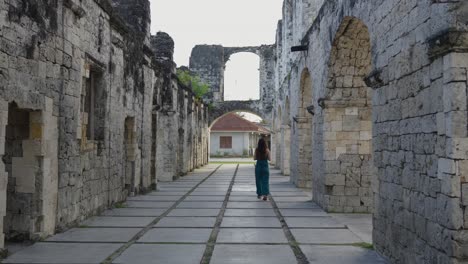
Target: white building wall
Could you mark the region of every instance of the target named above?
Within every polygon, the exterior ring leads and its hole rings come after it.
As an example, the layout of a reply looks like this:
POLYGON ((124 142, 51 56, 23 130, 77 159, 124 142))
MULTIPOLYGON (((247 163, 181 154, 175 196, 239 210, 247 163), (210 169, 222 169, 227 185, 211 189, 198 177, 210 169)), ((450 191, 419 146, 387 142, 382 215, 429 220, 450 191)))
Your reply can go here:
POLYGON ((210 156, 215 155, 215 156, 224 155, 226 152, 230 155, 235 155, 242 156, 244 153, 244 151, 248 151, 249 147, 249 132, 211 132, 210 137, 210 156), (220 148, 220 136, 232 136, 232 149, 224 149, 220 148))

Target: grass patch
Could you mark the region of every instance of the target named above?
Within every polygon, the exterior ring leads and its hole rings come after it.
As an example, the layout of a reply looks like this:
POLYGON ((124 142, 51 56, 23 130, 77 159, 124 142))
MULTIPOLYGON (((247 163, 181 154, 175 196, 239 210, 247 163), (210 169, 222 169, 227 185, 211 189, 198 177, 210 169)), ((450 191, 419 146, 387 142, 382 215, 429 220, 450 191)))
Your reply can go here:
POLYGON ((79 225, 78 228, 88 228, 91 226, 85 225, 79 225))
POLYGON ((368 243, 364 242, 361 243, 357 243, 351 244, 356 247, 360 247, 365 249, 374 250, 374 248, 373 244, 368 243))
POLYGON ((127 205, 123 202, 118 202, 120 203, 115 203, 114 207, 118 209, 123 208, 127 208, 127 205))

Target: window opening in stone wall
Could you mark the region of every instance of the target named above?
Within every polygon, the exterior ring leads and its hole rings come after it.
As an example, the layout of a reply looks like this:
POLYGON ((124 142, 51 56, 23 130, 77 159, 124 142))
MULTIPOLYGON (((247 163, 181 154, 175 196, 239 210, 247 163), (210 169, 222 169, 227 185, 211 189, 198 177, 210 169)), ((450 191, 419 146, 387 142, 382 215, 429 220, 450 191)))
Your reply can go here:
POLYGON ((90 70, 87 71, 87 76, 83 77, 83 81, 81 97, 81 113, 82 131, 81 129, 82 137, 82 147, 85 149, 92 149, 97 141, 104 141, 104 131, 106 110, 107 98, 106 92, 104 88, 104 84, 102 72, 90 66, 90 70))
POLYGON ((245 52, 232 55, 226 65, 224 77, 224 100, 229 101, 240 100, 238 101, 258 100, 260 97, 260 74, 259 69, 260 63, 260 59, 258 55, 251 53, 246 53, 245 52))
POLYGON ((125 169, 126 180, 125 185, 127 190, 130 196, 133 196, 135 193, 136 183, 135 174, 135 166, 136 146, 135 141, 136 143, 135 132, 135 117, 126 117, 124 125, 124 135, 125 157, 126 162, 125 169))

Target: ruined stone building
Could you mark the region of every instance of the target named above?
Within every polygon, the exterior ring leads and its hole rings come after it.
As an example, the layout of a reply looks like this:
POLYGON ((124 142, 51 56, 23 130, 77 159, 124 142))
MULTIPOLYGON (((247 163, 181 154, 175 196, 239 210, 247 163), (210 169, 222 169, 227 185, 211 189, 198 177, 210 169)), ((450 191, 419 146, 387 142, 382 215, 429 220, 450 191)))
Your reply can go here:
POLYGON ((283 17, 278 24, 276 44, 272 46, 231 48, 201 45, 193 49, 190 68, 211 84, 212 90, 209 99, 215 103, 210 122, 230 111, 239 110, 255 113, 267 120, 273 129, 272 152, 275 165, 298 186, 312 188, 314 201, 329 212, 373 213, 375 249, 394 263, 468 263, 468 182, 468 118, 467 111, 468 47, 468 2, 461 0, 448 1, 346 0, 284 0, 283 17), (250 52, 260 55, 261 84, 259 101, 223 102, 223 83, 224 65, 232 53, 241 51, 250 52))
POLYGON ((56 0, 0 0, 0 152, 2 156, 0 164, 0 227, 4 232, 0 236, 0 248, 3 248, 4 239, 39 239, 76 223, 107 208, 129 196, 155 189, 158 181, 170 181, 208 162, 208 118, 207 105, 194 96, 192 91, 178 82, 173 61, 174 42, 166 33, 150 36, 150 10, 148 0, 56 0))
POLYGON ((373 213, 374 245, 377 251, 395 263, 468 263, 468 1, 461 0, 284 0, 282 20, 278 24, 276 44, 256 47, 225 47, 218 45, 200 45, 193 48, 189 68, 211 86, 205 104, 176 79, 173 57, 174 42, 164 32, 151 37, 149 0, 0 0, 0 154, 0 225, 5 232, 0 237, 0 249, 4 240, 17 238, 36 239, 52 234, 133 195, 155 188, 158 181, 170 181, 208 162, 208 128, 218 118, 232 111, 248 111, 263 117, 273 130, 272 141, 273 163, 298 186, 313 189, 313 200, 328 212, 373 213), (224 101, 224 67, 232 54, 249 51, 260 56, 260 101, 224 101))

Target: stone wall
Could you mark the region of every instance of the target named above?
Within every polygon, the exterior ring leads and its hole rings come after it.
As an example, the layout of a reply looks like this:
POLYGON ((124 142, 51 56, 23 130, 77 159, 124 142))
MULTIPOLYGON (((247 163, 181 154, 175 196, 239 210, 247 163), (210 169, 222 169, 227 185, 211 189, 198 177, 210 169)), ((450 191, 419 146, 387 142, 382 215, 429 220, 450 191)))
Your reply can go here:
POLYGON ((190 60, 190 71, 201 77, 201 80, 210 85, 210 92, 204 96, 205 100, 212 103, 210 118, 213 121, 225 114, 234 111, 247 111, 258 115, 270 123, 272 116, 273 101, 275 96, 274 86, 275 74, 274 70, 275 60, 274 45, 265 45, 257 47, 225 47, 218 45, 198 45, 193 48, 190 60), (260 57, 260 63, 259 67, 260 75, 260 99, 253 101, 224 101, 224 73, 226 65, 232 55, 241 52, 248 52, 256 54, 260 57))
MULTIPOLYGON (((8 239, 39 239, 70 226, 123 200, 127 197, 156 188, 157 181, 170 180, 207 163, 208 143, 208 121, 206 108, 202 101, 195 102, 193 92, 179 84, 174 74, 176 66, 172 60, 173 42, 167 34, 160 33, 150 39, 149 1, 144 0, 86 1, 0 0, 0 116, 0 152, 3 156, 1 164, 0 193, 0 224, 8 239), (190 151, 180 148, 178 140, 186 141, 190 151), (24 212, 21 216, 12 212, 24 212)), ((0 248, 4 248, 1 234, 0 248)))
POLYGON ((291 124, 291 145, 284 139, 273 138, 276 163, 285 168, 298 160, 289 162, 286 154, 291 152, 291 159, 300 152, 303 140, 299 135, 301 129, 295 128, 294 120, 301 111, 301 76, 304 70, 310 71, 313 115, 310 131, 312 169, 311 176, 314 200, 329 212, 374 212, 374 244, 376 249, 393 263, 465 263, 467 259, 466 221, 464 192, 465 164, 468 147, 465 143, 467 132, 466 115, 467 17, 468 3, 464 1, 344 1, 323 1, 299 21, 302 8, 313 1, 285 0, 282 19, 277 32, 276 94, 274 113, 276 128, 274 137, 287 135, 287 124, 291 124), (292 53, 290 47, 308 44, 308 51, 292 53), (314 22, 306 28, 300 28, 309 18, 314 22))

